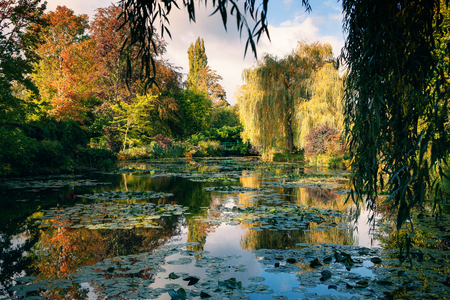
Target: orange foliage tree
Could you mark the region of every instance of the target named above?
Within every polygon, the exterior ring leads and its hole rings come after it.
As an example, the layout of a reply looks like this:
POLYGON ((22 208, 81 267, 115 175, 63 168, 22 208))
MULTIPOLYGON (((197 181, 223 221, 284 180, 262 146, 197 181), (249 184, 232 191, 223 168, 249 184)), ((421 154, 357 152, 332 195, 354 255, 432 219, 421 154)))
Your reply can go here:
POLYGON ((46 24, 32 29, 40 36, 40 43, 37 47, 36 52, 41 58, 39 63, 35 65, 34 81, 39 89, 42 104, 46 104, 50 114, 63 121, 71 119, 82 123, 86 122, 88 112, 92 105, 92 100, 95 99, 94 92, 95 81, 92 75, 96 67, 93 59, 95 54, 92 42, 86 34, 86 31, 89 27, 87 15, 75 15, 73 11, 64 6, 58 6, 55 11, 48 12, 42 16, 46 24))

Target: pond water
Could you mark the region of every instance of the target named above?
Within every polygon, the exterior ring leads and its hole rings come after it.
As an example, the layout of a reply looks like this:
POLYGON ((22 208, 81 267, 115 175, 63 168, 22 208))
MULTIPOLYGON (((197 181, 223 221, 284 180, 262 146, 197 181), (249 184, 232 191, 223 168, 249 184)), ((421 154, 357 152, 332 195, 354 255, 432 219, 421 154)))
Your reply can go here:
MULTIPOLYGON (((4 182, 0 187, 3 207, 0 222, 1 263, 0 298, 53 299, 324 299, 430 298, 443 299, 449 297, 450 279, 447 227, 433 224, 427 217, 418 223, 414 240, 415 246, 406 260, 401 257, 402 238, 391 235, 393 223, 387 210, 374 217, 376 222, 368 223, 371 212, 362 209, 358 212, 352 203, 346 203, 349 174, 345 171, 316 168, 288 163, 261 163, 257 158, 182 160, 126 163, 115 173, 92 173, 81 175, 12 179, 4 182)), ((443 213, 444 224, 449 224, 448 215, 443 213)))

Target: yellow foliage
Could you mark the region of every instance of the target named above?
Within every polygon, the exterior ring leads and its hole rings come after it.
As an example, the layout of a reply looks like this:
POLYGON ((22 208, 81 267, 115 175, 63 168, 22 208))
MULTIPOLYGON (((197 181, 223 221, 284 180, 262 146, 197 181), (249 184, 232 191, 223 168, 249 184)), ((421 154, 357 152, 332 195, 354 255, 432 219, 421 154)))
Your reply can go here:
POLYGON ((339 129, 343 127, 342 106, 342 81, 339 77, 339 72, 330 61, 333 61, 331 45, 317 42, 309 44, 302 40, 296 49, 282 59, 268 55, 264 55, 253 68, 243 70, 242 76, 245 83, 236 93, 237 104, 239 111, 240 120, 244 127, 242 137, 245 142, 249 141, 254 145, 263 147, 263 152, 269 149, 276 148, 285 148, 288 152, 292 152, 294 144, 303 148, 305 137, 311 129, 322 123, 329 124, 339 129))

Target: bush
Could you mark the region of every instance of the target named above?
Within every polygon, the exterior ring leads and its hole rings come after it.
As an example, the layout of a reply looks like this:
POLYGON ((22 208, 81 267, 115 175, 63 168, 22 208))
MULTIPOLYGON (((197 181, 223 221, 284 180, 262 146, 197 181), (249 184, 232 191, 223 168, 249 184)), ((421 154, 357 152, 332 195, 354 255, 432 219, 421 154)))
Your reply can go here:
POLYGON ((0 175, 18 175, 22 173, 28 174, 34 172, 35 156, 38 151, 38 141, 35 139, 27 137, 20 129, 14 128, 12 130, 4 127, 0 127, 0 175))
POLYGON ((174 142, 169 146, 162 146, 155 141, 146 146, 130 148, 120 152, 118 155, 121 160, 128 160, 151 159, 168 158, 183 157, 188 148, 186 144, 174 142))
POLYGON ((84 167, 92 168, 98 170, 109 170, 115 167, 118 160, 118 158, 115 153, 110 150, 105 149, 93 148, 83 148, 78 151, 77 156, 77 163, 84 167))
POLYGON ((216 141, 211 141, 205 142, 207 141, 203 141, 199 143, 200 149, 200 150, 204 155, 202 156, 220 156, 221 154, 220 146, 220 142, 216 141))
POLYGON ((73 162, 69 155, 68 156, 63 146, 59 141, 55 140, 44 140, 39 142, 36 154, 35 155, 35 164, 34 168, 36 173, 45 174, 56 173, 60 173, 64 172, 73 171, 73 162))
POLYGON ((37 139, 29 137, 20 129, 16 128, 11 129, 5 128, 0 128, 0 175, 5 176, 15 175, 44 174, 52 174, 66 172, 73 170, 72 160, 65 150, 63 146, 59 141, 46 139, 39 141, 37 139))
POLYGON ((172 146, 173 142, 171 139, 160 134, 157 134, 153 139, 153 141, 157 143, 160 146, 166 148, 172 146))
POLYGON ((329 148, 336 148, 335 142, 339 143, 339 131, 336 129, 328 125, 320 125, 314 129, 309 132, 306 137, 306 142, 305 153, 307 157, 314 157, 321 154, 325 154, 329 148))

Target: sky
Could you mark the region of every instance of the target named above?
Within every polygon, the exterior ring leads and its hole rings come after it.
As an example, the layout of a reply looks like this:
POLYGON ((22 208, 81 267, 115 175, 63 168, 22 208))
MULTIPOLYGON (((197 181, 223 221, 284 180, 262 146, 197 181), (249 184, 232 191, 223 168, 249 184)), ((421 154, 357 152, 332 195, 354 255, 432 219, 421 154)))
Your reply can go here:
MULTIPOLYGON (((213 10, 211 6, 205 8, 204 4, 196 6, 196 23, 189 22, 187 11, 182 6, 182 1, 178 1, 181 10, 174 9, 170 14, 170 30, 172 39, 165 35, 167 46, 167 52, 163 57, 175 66, 182 67, 181 72, 186 75, 189 71, 187 49, 199 37, 204 39, 206 54, 208 58, 208 65, 224 79, 219 82, 225 89, 228 102, 233 106, 236 102, 234 95, 236 88, 241 85, 241 74, 243 69, 252 67, 256 60, 250 48, 244 58, 246 36, 243 32, 241 39, 237 31, 234 17, 229 15, 228 30, 224 29, 221 17, 217 15, 210 16, 213 10)), ((266 36, 262 37, 257 45, 258 57, 265 53, 282 57, 291 52, 300 41, 328 43, 332 46, 334 55, 338 56, 344 44, 345 36, 342 29, 342 5, 335 0, 310 0, 312 10, 309 14, 301 4, 302 0, 270 0, 268 14, 270 42, 266 36)), ((109 6, 113 2, 109 0, 47 0, 47 10, 55 10, 57 5, 64 5, 73 10, 77 14, 87 14, 92 21, 97 8, 109 6)))

